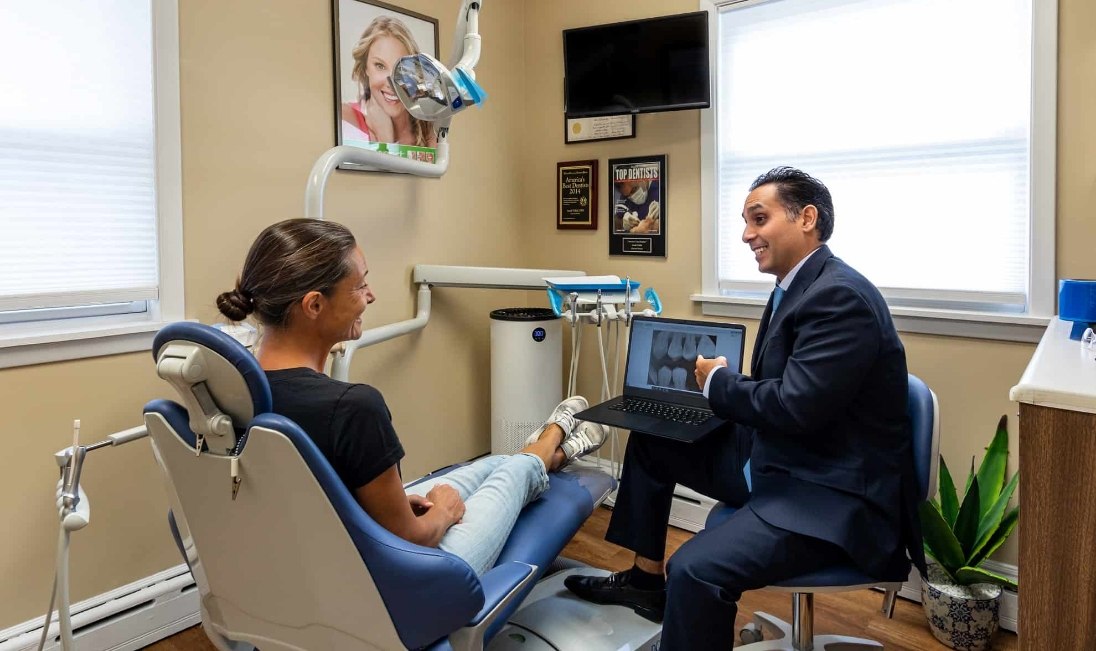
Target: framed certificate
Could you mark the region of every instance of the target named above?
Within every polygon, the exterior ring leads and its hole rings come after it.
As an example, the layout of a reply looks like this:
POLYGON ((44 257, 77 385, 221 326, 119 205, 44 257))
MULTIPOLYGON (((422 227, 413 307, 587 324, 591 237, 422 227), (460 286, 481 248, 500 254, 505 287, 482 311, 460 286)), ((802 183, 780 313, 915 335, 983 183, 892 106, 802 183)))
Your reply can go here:
POLYGON ((561 162, 557 164, 557 229, 581 229, 596 230, 598 226, 597 219, 597 198, 598 160, 583 161, 561 162))
POLYGON ((611 217, 611 227, 609 231, 609 255, 666 257, 666 155, 655 155, 609 160, 609 213, 611 217))

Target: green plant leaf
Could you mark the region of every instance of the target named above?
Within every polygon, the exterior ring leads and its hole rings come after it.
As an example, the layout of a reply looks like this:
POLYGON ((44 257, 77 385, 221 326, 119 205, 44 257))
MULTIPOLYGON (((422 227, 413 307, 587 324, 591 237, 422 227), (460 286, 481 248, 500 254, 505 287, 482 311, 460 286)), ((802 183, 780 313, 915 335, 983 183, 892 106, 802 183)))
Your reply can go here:
POLYGON ((1007 415, 1003 415, 999 421, 996 432, 988 448, 977 473, 980 495, 980 518, 984 518, 993 506, 997 502, 1005 482, 1008 451, 1007 415))
POLYGON ((921 502, 918 506, 923 532, 924 545, 927 552, 940 563, 943 568, 951 574, 964 565, 964 553, 951 528, 944 519, 941 513, 928 502, 921 502))
POLYGON ((980 517, 979 494, 980 489, 978 479, 974 477, 964 498, 953 528, 955 536, 960 544, 965 558, 971 553, 977 540, 978 526, 980 517))
POLYGON ((988 571, 981 568, 977 568, 965 566, 959 569, 956 573, 955 577, 961 585, 970 585, 978 583, 991 583, 1001 585, 1016 590, 1017 588, 1017 583, 1006 577, 988 571))
POLYGON ((978 554, 989 541, 1000 525, 1006 509, 1018 485, 1019 477, 1019 472, 1016 472, 989 511, 983 516, 978 528, 977 541, 970 555, 971 559, 978 554))
POLYGON ((976 567, 997 550, 1008 538, 1017 526, 1020 510, 1018 506, 1008 512, 1003 518, 1001 522, 987 543, 969 559, 968 565, 976 567))
POLYGON ((968 494, 973 480, 975 476, 975 459, 972 455, 971 461, 969 474, 968 474, 964 489, 964 495, 968 494))
POLYGON ((940 458, 939 481, 940 509, 943 516, 949 527, 954 527, 959 508, 959 504, 955 485, 946 463, 941 454, 940 458))

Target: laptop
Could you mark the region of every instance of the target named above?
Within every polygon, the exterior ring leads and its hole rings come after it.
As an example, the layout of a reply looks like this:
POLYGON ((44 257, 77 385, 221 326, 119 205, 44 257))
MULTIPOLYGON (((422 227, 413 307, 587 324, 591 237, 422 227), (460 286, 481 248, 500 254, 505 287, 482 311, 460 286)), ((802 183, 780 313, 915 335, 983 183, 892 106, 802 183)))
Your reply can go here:
POLYGON ((727 422, 714 415, 694 375, 697 354, 709 358, 725 356, 730 370, 741 373, 745 339, 745 326, 736 324, 635 316, 632 323, 627 355, 624 386, 622 395, 576 414, 575 418, 686 442, 694 442, 727 422))

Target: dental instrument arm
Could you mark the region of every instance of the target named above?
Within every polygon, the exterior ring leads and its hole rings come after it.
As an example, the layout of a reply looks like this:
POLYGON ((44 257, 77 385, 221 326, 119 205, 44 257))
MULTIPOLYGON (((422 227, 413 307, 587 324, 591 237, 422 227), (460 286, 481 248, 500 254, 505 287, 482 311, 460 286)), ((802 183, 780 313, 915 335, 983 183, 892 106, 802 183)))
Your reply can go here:
POLYGON ((546 288, 545 277, 560 276, 584 276, 582 271, 433 265, 415 265, 412 276, 412 282, 418 285, 416 314, 414 318, 365 330, 357 340, 345 342, 343 350, 337 353, 332 363, 331 377, 341 381, 347 381, 353 353, 359 348, 417 331, 425 327, 429 319, 431 302, 431 290, 432 286, 528 290, 546 288))
POLYGON ((111 434, 106 439, 87 446, 80 446, 78 440, 81 421, 75 420, 73 445, 55 453, 54 458, 61 472, 56 491, 56 502, 61 524, 58 543, 55 577, 38 650, 42 651, 49 636, 54 604, 60 596, 57 608, 62 650, 72 651, 74 647, 69 596, 69 542, 71 533, 86 526, 90 520, 90 505, 86 495, 79 483, 87 453, 98 449, 120 445, 146 437, 149 433, 144 425, 111 434))

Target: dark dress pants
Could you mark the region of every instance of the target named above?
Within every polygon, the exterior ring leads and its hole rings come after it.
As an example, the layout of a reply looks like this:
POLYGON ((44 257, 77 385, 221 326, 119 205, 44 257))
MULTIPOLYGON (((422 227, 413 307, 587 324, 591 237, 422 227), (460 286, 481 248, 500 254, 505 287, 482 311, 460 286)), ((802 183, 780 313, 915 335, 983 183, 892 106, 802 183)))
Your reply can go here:
MULTIPOLYGON (((700 532, 675 553, 667 565, 667 601, 661 647, 663 651, 687 651, 730 648, 734 643, 737 602, 744 590, 757 589, 816 568, 848 559, 844 551, 831 543, 777 528, 764 522, 746 506, 720 525, 700 532)), ((674 484, 679 483, 733 506, 743 506, 749 496, 741 468, 749 456, 751 429, 729 426, 691 445, 635 433, 629 439, 620 489, 606 539, 657 561, 664 556, 666 532, 674 484)))

